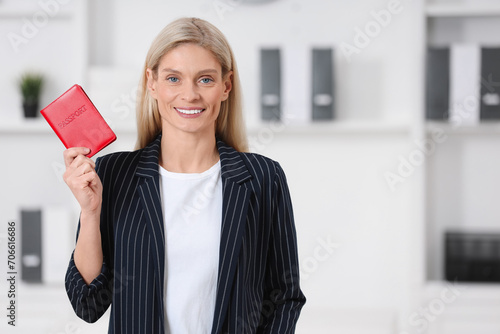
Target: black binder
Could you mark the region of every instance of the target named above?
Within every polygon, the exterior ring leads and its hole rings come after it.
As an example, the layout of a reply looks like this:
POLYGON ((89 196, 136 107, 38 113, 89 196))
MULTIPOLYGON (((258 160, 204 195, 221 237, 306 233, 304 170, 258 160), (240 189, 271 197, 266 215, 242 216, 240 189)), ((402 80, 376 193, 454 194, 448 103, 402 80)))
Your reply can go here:
POLYGON ((333 62, 333 51, 331 48, 321 49, 314 48, 312 51, 312 120, 330 120, 334 118, 334 82, 333 77, 334 73, 333 62))
POLYGON ((447 46, 442 48, 429 48, 427 52, 426 65, 426 118, 430 120, 448 120, 449 116, 450 74, 450 50, 447 46))
POLYGON ((482 48, 481 59, 481 90, 480 113, 480 120, 500 120, 500 48, 482 48))
POLYGON ((261 118, 264 120, 281 120, 281 66, 280 49, 261 49, 261 118))
POLYGON ((21 280, 28 282, 37 283, 42 281, 42 214, 41 210, 21 210, 21 270, 21 280))
POLYGON ((454 232, 445 233, 445 277, 448 281, 471 282, 500 282, 500 234, 486 233, 476 233, 454 232))

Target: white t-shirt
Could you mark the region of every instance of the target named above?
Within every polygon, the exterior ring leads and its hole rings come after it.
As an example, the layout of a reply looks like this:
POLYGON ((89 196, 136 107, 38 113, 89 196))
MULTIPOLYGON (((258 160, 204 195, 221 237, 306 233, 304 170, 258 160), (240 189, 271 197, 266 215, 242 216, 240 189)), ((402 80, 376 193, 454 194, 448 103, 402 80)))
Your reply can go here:
POLYGON ((222 190, 220 161, 208 170, 202 173, 175 173, 167 171, 160 166, 161 188, 166 244, 165 269, 165 321, 166 333, 173 334, 209 334, 211 331, 215 307, 222 212, 222 190))

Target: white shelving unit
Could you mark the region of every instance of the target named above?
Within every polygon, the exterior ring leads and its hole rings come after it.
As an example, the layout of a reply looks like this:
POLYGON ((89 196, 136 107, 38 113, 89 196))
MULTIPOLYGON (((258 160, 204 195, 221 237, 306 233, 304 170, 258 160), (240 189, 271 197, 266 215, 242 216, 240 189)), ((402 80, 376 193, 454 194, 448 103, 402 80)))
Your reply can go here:
MULTIPOLYGON (((499 310, 500 304, 493 301, 500 292, 500 284, 451 284, 444 281, 444 232, 451 229, 466 230, 500 230, 493 221, 497 221, 500 217, 496 209, 498 205, 491 200, 500 194, 495 190, 499 183, 495 169, 500 166, 500 157, 493 148, 500 143, 500 122, 493 121, 483 122, 473 126, 455 126, 445 121, 425 121, 425 136, 429 139, 432 133, 440 130, 447 139, 436 145, 435 150, 427 158, 425 173, 426 200, 425 205, 426 225, 426 258, 427 272, 422 304, 428 307, 432 304, 444 306, 444 310, 429 325, 427 332, 432 334, 483 333, 496 333, 500 331, 500 324, 492 314, 499 310), (460 292, 449 302, 443 300, 442 296, 454 289, 460 292)), ((450 45, 454 43, 472 43, 493 45, 500 44, 500 38, 493 32, 500 19, 500 4, 493 2, 469 2, 450 1, 439 3, 429 3, 425 9, 427 44, 450 45)))

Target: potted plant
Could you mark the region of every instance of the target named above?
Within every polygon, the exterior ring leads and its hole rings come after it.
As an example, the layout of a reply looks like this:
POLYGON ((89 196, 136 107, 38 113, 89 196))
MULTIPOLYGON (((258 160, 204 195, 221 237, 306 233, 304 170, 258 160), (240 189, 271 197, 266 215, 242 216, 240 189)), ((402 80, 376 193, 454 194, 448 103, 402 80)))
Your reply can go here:
POLYGON ((24 116, 28 118, 35 117, 38 115, 39 99, 44 80, 42 75, 34 73, 28 72, 21 76, 19 84, 20 86, 23 101, 22 102, 23 104, 24 116))

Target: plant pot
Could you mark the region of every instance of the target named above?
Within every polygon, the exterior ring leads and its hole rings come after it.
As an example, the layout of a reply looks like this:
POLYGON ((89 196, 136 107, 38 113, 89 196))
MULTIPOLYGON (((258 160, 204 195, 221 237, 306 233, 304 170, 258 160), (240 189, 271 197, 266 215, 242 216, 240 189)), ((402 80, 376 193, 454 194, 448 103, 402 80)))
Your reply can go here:
POLYGON ((24 114, 25 118, 34 118, 38 116, 38 102, 23 102, 23 106, 24 114))

